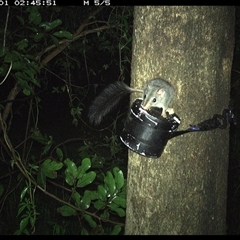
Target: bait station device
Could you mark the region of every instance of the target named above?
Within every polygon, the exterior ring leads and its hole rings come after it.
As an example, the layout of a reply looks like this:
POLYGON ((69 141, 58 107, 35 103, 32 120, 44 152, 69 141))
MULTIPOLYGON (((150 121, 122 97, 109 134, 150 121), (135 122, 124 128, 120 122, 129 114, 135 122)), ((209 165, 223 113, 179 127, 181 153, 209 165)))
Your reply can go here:
POLYGON ((139 154, 146 157, 157 158, 161 155, 169 139, 173 137, 172 134, 176 130, 180 123, 180 120, 175 113, 170 118, 164 118, 160 116, 161 112, 161 109, 157 109, 151 114, 144 110, 141 106, 142 99, 136 99, 132 105, 130 113, 126 121, 125 126, 120 136, 121 141, 130 149, 139 154))
POLYGON ((169 139, 189 132, 204 131, 215 129, 217 128, 224 129, 227 127, 227 121, 232 122, 236 125, 236 119, 232 111, 232 103, 229 104, 229 109, 224 109, 222 115, 216 114, 210 119, 204 121, 196 125, 190 125, 188 129, 183 131, 176 131, 181 122, 179 117, 175 114, 168 115, 167 118, 161 117, 161 109, 157 108, 149 112, 143 109, 141 106, 142 99, 137 99, 132 103, 130 114, 129 114, 125 123, 125 126, 120 136, 121 141, 130 149, 135 152, 143 156, 152 158, 156 158, 160 157, 169 139))

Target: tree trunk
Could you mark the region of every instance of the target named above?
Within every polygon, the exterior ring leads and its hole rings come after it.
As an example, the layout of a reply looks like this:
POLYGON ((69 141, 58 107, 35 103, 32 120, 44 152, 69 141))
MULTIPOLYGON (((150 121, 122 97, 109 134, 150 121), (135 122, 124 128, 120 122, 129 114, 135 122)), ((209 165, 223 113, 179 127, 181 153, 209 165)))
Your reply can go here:
MULTIPOLYGON (((230 79, 234 42, 234 7, 210 6, 197 7, 191 6, 179 6, 155 7, 146 6, 142 7, 135 7, 134 24, 132 66, 132 87, 141 88, 148 79, 160 77, 170 82, 175 87, 175 97, 171 106, 182 120, 178 130, 187 129, 190 124, 196 124, 211 117, 216 113, 221 114, 222 110, 228 107, 230 92, 230 79)), ((127 194, 127 208, 125 234, 226 234, 226 210, 229 130, 214 129, 210 131, 189 133, 169 140, 160 158, 154 159, 141 156, 129 150, 127 194)))

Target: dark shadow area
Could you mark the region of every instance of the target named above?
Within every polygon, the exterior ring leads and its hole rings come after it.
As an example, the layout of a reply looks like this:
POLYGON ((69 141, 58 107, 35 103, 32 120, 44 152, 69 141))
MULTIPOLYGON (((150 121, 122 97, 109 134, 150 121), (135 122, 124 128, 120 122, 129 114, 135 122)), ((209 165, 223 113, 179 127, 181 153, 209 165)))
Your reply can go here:
POLYGON ((230 139, 229 158, 228 181, 227 207, 227 235, 240 235, 240 103, 240 50, 240 8, 236 6, 236 14, 235 37, 235 46, 233 62, 232 66, 231 85, 231 97, 234 101, 234 112, 237 118, 238 124, 237 126, 230 126, 230 139))

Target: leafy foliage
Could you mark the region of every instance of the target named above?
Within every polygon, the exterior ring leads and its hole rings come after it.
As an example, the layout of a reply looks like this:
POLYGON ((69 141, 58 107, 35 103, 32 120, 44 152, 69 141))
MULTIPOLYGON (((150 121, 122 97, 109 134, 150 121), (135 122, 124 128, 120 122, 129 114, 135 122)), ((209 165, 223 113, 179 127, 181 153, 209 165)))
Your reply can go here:
POLYGON ((100 131, 96 131, 88 125, 85 116, 86 107, 95 94, 96 88, 104 84, 108 81, 128 79, 131 49, 131 33, 132 7, 51 7, 30 6, 23 8, 19 7, 1 8, 0 47, 0 126, 1 160, 0 177, 1 181, 0 190, 1 203, 0 214, 5 218, 4 222, 0 220, 0 231, 5 234, 73 234, 119 234, 123 232, 126 203, 125 198, 125 181, 123 171, 119 167, 124 167, 123 160, 123 151, 116 134, 116 121, 108 127, 100 131), (64 109, 61 115, 57 116, 55 111, 64 109), (86 132, 93 132, 91 137, 86 136, 86 132), (50 119, 53 114, 54 120, 50 119))

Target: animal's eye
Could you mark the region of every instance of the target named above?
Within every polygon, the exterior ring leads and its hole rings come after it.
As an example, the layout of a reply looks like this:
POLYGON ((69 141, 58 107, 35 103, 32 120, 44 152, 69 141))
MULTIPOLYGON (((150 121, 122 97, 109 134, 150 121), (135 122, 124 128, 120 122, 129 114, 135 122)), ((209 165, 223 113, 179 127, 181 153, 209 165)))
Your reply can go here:
POLYGON ((152 102, 156 102, 156 98, 154 98, 153 97, 152 102))

